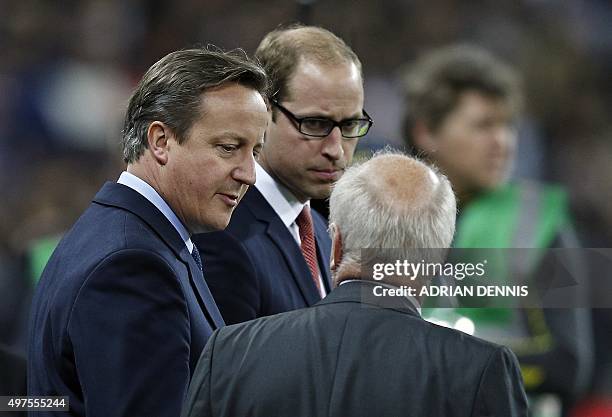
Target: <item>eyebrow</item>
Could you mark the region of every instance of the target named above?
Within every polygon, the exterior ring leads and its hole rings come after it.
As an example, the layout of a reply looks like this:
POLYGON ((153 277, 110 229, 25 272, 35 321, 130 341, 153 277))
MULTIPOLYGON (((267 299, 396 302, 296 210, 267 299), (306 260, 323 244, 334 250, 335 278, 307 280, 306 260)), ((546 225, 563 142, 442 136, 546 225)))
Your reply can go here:
MULTIPOLYGON (((227 140, 233 140, 237 142, 242 145, 249 142, 249 140, 233 132, 224 132, 212 138, 214 141, 227 140)), ((265 143, 265 134, 263 138, 258 138, 254 146, 259 146, 257 145, 263 146, 265 143)))
POLYGON ((344 118, 338 121, 335 119, 327 115, 322 114, 310 115, 304 115, 304 116, 296 114, 296 118, 297 117, 301 119, 306 118, 319 118, 333 120, 338 122, 339 123, 346 121, 360 119, 366 119, 365 115, 361 114, 360 116, 358 113, 350 116, 346 118, 344 118))
POLYGON ((242 136, 237 134, 233 132, 225 131, 227 132, 223 132, 220 134, 215 136, 213 140, 221 140, 225 139, 226 140, 228 139, 237 141, 241 143, 247 142, 247 139, 242 136))

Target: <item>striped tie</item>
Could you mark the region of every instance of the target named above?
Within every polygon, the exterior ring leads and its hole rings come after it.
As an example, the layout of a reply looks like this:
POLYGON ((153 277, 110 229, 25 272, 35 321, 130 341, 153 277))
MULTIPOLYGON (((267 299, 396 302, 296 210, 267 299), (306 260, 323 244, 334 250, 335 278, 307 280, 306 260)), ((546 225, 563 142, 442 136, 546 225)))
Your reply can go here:
POLYGON ((301 250, 305 260, 310 270, 312 278, 319 294, 321 294, 318 265, 316 250, 316 243, 313 230, 313 223, 309 207, 306 204, 296 220, 296 224, 298 225, 301 244, 301 250))

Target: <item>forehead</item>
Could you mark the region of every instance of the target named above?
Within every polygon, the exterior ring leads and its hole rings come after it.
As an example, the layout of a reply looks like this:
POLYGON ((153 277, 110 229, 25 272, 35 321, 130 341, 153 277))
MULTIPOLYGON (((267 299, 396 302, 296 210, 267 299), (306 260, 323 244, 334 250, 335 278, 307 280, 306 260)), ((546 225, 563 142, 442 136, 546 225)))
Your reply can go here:
POLYGON ((352 62, 344 61, 332 64, 323 64, 310 59, 301 58, 294 72, 289 79, 287 89, 287 101, 308 105, 314 103, 323 104, 330 103, 352 104, 360 109, 363 105, 363 86, 361 74, 357 66, 352 62))
POLYGON ((269 116, 267 107, 261 94, 254 89, 235 83, 227 83, 215 88, 205 91, 200 98, 200 111, 193 124, 193 128, 204 128, 212 133, 212 129, 229 131, 237 129, 245 130, 252 128, 260 128, 266 124, 269 116))
POLYGON ((200 109, 203 115, 213 112, 217 109, 222 108, 230 108, 235 107, 242 110, 245 109, 260 110, 261 106, 266 107, 265 102, 261 94, 256 90, 234 82, 223 84, 217 87, 207 90, 200 95, 200 109))
POLYGON ((513 115, 512 109, 507 99, 499 96, 495 96, 476 91, 469 90, 460 94, 452 112, 457 116, 470 117, 486 116, 507 119, 511 119, 513 115))

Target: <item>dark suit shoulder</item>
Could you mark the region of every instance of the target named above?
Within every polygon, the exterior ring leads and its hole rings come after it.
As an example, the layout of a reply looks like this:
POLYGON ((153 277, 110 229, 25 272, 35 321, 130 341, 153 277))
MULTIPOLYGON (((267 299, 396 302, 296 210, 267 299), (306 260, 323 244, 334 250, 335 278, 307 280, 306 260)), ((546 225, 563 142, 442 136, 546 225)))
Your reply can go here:
POLYGON ((508 349, 447 328, 427 322, 411 310, 385 307, 355 301, 324 301, 312 307, 284 313, 222 328, 210 346, 210 360, 200 372, 211 372, 208 376, 211 386, 209 397, 215 399, 211 408, 216 409, 215 404, 231 404, 233 412, 222 415, 246 415, 245 410, 250 410, 249 415, 389 415, 442 416, 449 417, 474 415, 525 416, 520 412, 508 411, 509 407, 522 410, 522 392, 515 358, 508 349), (482 414, 470 413, 477 408, 482 414))
POLYGON ((266 222, 258 222, 263 212, 265 218, 276 214, 272 208, 258 190, 251 186, 232 215, 230 222, 224 232, 232 235, 236 237, 241 241, 254 234, 265 232, 266 222))
POLYGON ((318 212, 315 210, 311 210, 311 212, 313 219, 313 223, 315 224, 315 228, 317 226, 327 229, 328 225, 328 223, 327 219, 318 212))
POLYGON ((482 339, 453 328, 450 328, 426 321, 427 320, 422 320, 422 324, 427 327, 431 337, 439 339, 445 339, 445 342, 455 347, 465 347, 465 349, 476 349, 483 352, 491 352, 505 347, 496 343, 482 339))
POLYGON ((83 214, 61 241, 49 262, 54 262, 56 257, 60 258, 62 262, 68 262, 69 269, 77 268, 81 277, 88 275, 86 268, 94 269, 103 259, 118 251, 129 249, 139 249, 160 254, 169 261, 177 258, 168 246, 162 242, 161 237, 144 221, 128 210, 112 207, 107 207, 93 203, 83 214))
POLYGON ((417 335, 429 344, 435 349, 442 348, 450 353, 467 351, 471 352, 485 360, 497 350, 508 349, 503 346, 475 337, 455 329, 444 327, 427 321, 417 315, 392 309, 368 305, 357 302, 343 302, 330 304, 321 303, 314 306, 256 319, 248 322, 224 327, 221 331, 220 339, 229 338, 254 336, 262 332, 286 332, 305 333, 299 328, 306 328, 315 331, 314 327, 319 326, 325 329, 355 323, 355 330, 363 330, 365 335, 374 327, 383 332, 404 334, 413 336, 417 335))
MULTIPOLYGON (((305 347, 301 345, 302 336, 308 332, 297 330, 301 328, 307 328, 311 330, 321 322, 313 322, 311 314, 315 307, 310 307, 257 318, 249 321, 228 325, 218 330, 216 341, 218 346, 231 345, 233 349, 227 349, 220 348, 219 356, 231 355, 236 359, 249 356, 255 352, 269 356, 269 360, 273 362, 279 346, 289 352, 295 352, 300 351, 305 347), (267 335, 274 335, 274 337, 267 337, 267 335)), ((331 344, 332 338, 326 338, 325 345, 333 344, 332 350, 338 345, 339 340, 331 344)), ((333 320, 339 317, 326 317, 333 320)), ((237 360, 236 364, 241 363, 237 360)))

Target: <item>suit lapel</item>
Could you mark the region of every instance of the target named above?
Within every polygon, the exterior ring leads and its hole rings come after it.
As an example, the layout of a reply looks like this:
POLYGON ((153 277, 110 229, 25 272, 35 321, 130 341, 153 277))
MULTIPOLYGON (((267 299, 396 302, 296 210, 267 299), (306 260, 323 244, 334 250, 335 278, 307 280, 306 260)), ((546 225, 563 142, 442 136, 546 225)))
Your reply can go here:
POLYGON ((315 227, 316 246, 320 268, 319 268, 324 285, 327 293, 331 292, 331 280, 329 264, 329 259, 331 248, 326 252, 323 244, 322 243, 323 239, 322 235, 326 235, 327 231, 325 227, 319 228, 313 214, 313 220, 315 227))
POLYGON ((190 283, 195 292, 202 310, 213 329, 224 325, 221 315, 199 269, 178 232, 166 217, 149 201, 137 192, 122 184, 107 182, 94 198, 94 202, 127 210, 139 217, 152 228, 163 242, 174 252, 176 257, 188 266, 190 283))
POLYGON ((271 240, 275 243, 282 253, 292 272, 293 277, 308 305, 311 305, 319 301, 321 297, 317 292, 316 288, 312 280, 311 273, 295 240, 279 218, 278 222, 270 222, 268 228, 267 233, 271 240))
POLYGON ((308 305, 313 305, 321 299, 312 280, 310 271, 304 259, 301 251, 297 243, 287 228, 273 209, 258 190, 254 187, 250 187, 246 195, 242 204, 246 204, 257 219, 269 223, 266 232, 268 236, 275 244, 283 256, 292 273, 292 277, 308 305))
POLYGON ((222 327, 225 325, 220 312, 208 287, 203 276, 203 275, 189 251, 185 245, 182 246, 185 247, 181 250, 180 257, 189 267, 190 279, 190 283, 196 290, 196 295, 200 303, 207 318, 213 329, 222 327))

